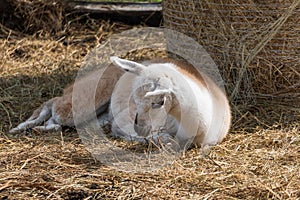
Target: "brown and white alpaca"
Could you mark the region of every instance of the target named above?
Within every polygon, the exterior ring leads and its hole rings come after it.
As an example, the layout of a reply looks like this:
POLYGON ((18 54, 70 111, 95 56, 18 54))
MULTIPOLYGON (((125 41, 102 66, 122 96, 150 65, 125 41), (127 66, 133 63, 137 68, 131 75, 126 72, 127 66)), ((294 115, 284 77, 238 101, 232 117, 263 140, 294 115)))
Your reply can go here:
MULTIPOLYGON (((115 117, 118 113, 127 112, 121 119, 125 119, 129 120, 126 124, 131 126, 125 132, 133 132, 133 128, 139 136, 147 137, 150 133, 156 137, 159 132, 166 133, 175 138, 179 145, 183 147, 188 144, 192 143, 199 146, 204 145, 214 145, 220 142, 225 137, 229 130, 231 122, 231 113, 229 103, 225 94, 211 79, 201 72, 197 71, 194 67, 184 62, 171 59, 157 59, 139 63, 118 58, 119 57, 111 57, 113 64, 122 68, 133 75, 125 80, 130 80, 130 84, 121 84, 121 89, 115 88, 119 91, 113 94, 120 100, 115 102, 112 97, 111 110, 118 106, 123 108, 116 111, 115 117), (132 101, 128 101, 126 97, 130 93, 132 97, 132 101), (123 94, 121 91, 128 91, 123 94), (133 111, 129 110, 134 107, 133 111), (131 88, 127 87, 131 84, 131 88)), ((114 132, 122 132, 122 124, 120 127, 113 125, 114 132)), ((114 123, 118 121, 114 119, 114 123)))
MULTIPOLYGON (((76 83, 78 88, 82 88, 82 94, 76 95, 78 97, 83 96, 86 98, 90 96, 89 91, 93 81, 97 82, 94 96, 95 100, 95 107, 100 118, 102 117, 106 107, 110 103, 109 115, 112 121, 112 134, 121 138, 140 141, 141 137, 157 136, 162 132, 174 138, 181 146, 191 142, 197 145, 214 145, 221 141, 225 137, 229 130, 231 121, 231 116, 229 104, 226 96, 222 90, 209 78, 201 72, 199 72, 192 66, 184 62, 171 59, 156 59, 139 63, 115 57, 111 57, 112 64, 103 72, 102 76, 111 78, 103 79, 98 83, 100 73, 93 72, 86 76, 76 83), (125 71, 129 72, 124 74, 125 71)), ((34 111, 33 115, 29 119, 10 130, 10 133, 20 132, 29 128, 33 128, 41 131, 58 130, 63 126, 74 126, 74 121, 72 111, 72 99, 73 85, 71 85, 64 90, 64 94, 60 97, 56 97, 44 103, 41 107, 34 111), (45 125, 40 125, 45 121, 45 125)), ((90 111, 83 112, 80 116, 83 122, 88 121, 90 111)), ((77 109, 84 111, 84 103, 77 109)))

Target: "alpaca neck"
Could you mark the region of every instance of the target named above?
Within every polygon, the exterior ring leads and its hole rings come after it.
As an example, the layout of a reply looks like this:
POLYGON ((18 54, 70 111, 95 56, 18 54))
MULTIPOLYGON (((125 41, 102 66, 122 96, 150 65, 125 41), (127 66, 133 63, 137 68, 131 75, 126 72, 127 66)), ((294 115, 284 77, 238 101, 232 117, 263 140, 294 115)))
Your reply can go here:
POLYGON ((172 115, 180 124, 184 130, 184 133, 187 138, 195 137, 196 135, 200 135, 207 130, 208 126, 211 124, 212 106, 211 95, 207 89, 188 77, 184 77, 185 79, 184 83, 179 85, 179 84, 174 88, 174 92, 173 105, 170 111, 170 115, 172 115))

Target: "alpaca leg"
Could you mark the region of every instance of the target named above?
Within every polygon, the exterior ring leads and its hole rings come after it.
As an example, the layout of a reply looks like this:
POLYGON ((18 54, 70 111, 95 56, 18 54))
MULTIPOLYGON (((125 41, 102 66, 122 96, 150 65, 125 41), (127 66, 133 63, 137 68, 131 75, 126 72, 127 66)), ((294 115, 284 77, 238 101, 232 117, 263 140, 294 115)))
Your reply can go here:
POLYGON ((34 129, 35 130, 43 132, 46 131, 60 131, 62 128, 60 124, 59 124, 51 117, 46 123, 44 126, 35 126, 34 129))
POLYGON ((51 117, 51 108, 55 99, 56 98, 53 98, 43 104, 42 106, 35 110, 31 117, 24 122, 19 124, 18 126, 10 130, 9 133, 12 133, 10 134, 21 132, 26 130, 27 129, 32 128, 42 123, 47 120, 51 117))

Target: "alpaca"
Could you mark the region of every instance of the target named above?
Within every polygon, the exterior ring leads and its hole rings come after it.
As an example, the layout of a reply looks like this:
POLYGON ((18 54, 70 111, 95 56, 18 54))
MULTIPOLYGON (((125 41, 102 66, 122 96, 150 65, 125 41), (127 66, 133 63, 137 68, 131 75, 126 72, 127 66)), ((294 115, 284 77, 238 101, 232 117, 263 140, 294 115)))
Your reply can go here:
MULTIPOLYGON (((128 91, 124 93, 118 91, 116 94, 121 101, 111 102, 111 109, 118 106, 115 104, 124 105, 123 108, 134 108, 126 119, 132 119, 127 124, 131 125, 131 130, 136 132, 140 136, 149 136, 150 133, 156 135, 160 132, 167 133, 174 137, 176 141, 181 148, 192 143, 197 146, 208 145, 215 145, 223 140, 229 130, 231 122, 231 113, 229 103, 225 94, 211 79, 201 72, 199 72, 192 66, 187 63, 170 59, 155 59, 143 63, 139 63, 114 57, 111 58, 112 63, 133 75, 127 79, 131 81, 132 88, 128 88, 126 84, 122 84, 121 90, 128 91), (126 99, 124 95, 128 95, 130 90, 133 98, 122 103, 122 99, 126 99)), ((117 113, 122 113, 118 110, 117 113)))
POLYGON ((99 117, 99 121, 103 119, 106 111, 108 110, 112 126, 112 135, 128 140, 144 141, 143 138, 153 138, 158 141, 159 135, 163 136, 163 142, 170 142, 169 138, 173 138, 180 147, 192 143, 198 146, 205 145, 214 145, 222 141, 228 132, 230 127, 231 119, 230 107, 226 95, 210 78, 187 63, 171 59, 156 59, 147 61, 140 63, 127 60, 116 57, 111 57, 112 64, 103 71, 99 70, 91 73, 82 78, 76 82, 79 93, 75 96, 79 99, 72 99, 74 83, 65 89, 62 96, 51 99, 43 104, 35 111, 29 119, 10 130, 10 133, 21 132, 31 128, 41 131, 56 131, 60 130, 62 126, 75 126, 73 117, 74 111, 72 103, 78 102, 76 110, 81 112, 76 116, 83 122, 87 122, 92 111, 85 108, 86 103, 80 103, 82 98, 88 99, 94 97, 96 113, 99 117), (88 91, 93 91, 94 87, 96 88, 96 92, 92 93, 88 91), (104 78, 99 80, 100 73, 104 78))

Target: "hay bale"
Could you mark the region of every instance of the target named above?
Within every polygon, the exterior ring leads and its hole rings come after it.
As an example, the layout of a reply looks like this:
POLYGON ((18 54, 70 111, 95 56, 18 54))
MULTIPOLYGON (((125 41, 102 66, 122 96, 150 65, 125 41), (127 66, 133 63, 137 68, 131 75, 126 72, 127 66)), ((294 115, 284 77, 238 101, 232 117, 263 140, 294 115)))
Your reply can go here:
POLYGON ((5 4, 8 9, 3 12, 5 12, 2 16, 2 22, 4 26, 16 31, 20 31, 24 33, 33 34, 37 33, 42 31, 46 33, 55 33, 62 30, 63 24, 63 15, 64 7, 63 5, 64 1, 54 0, 47 0, 49 1, 41 0, 1 0, 3 4, 5 4))
POLYGON ((165 0, 163 3, 163 14, 165 27, 181 32, 193 38, 206 49, 219 67, 222 75, 227 83, 227 88, 229 93, 233 99, 245 99, 245 97, 251 97, 251 99, 275 99, 281 102, 293 102, 292 106, 300 105, 300 0, 267 0, 263 1, 255 0, 249 0, 245 1, 239 0, 229 0, 225 3, 215 0, 165 0))

